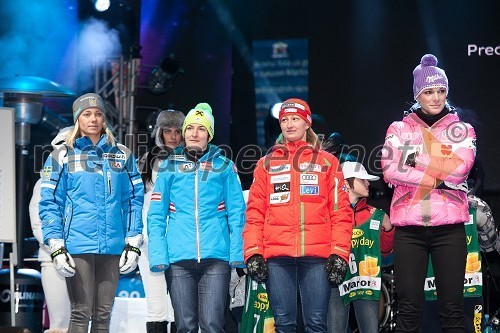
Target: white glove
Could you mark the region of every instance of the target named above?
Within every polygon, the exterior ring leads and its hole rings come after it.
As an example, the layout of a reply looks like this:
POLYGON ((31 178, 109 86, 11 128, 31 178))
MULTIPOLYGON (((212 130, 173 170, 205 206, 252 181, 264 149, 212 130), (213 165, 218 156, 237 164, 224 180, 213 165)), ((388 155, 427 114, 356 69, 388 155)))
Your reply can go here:
POLYGON ((128 274, 136 269, 141 252, 139 248, 142 244, 143 240, 143 234, 139 234, 133 237, 127 237, 125 240, 126 246, 121 256, 119 263, 120 273, 123 274, 128 274))
POLYGON ((464 192, 467 193, 469 191, 467 182, 465 181, 457 185, 447 181, 443 181, 444 185, 451 189, 455 190, 459 190, 464 192))
POLYGON ((64 239, 49 239, 49 244, 51 256, 53 262, 56 268, 62 276, 66 277, 70 277, 74 276, 75 272, 75 263, 73 259, 64 246, 64 239))

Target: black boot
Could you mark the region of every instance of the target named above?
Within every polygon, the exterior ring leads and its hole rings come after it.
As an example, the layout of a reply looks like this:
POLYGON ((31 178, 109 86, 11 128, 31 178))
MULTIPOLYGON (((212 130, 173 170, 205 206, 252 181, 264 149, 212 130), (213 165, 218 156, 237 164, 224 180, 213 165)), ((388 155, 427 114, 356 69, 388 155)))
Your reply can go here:
POLYGON ((168 322, 164 321, 160 322, 148 322, 146 323, 147 333, 167 333, 167 326, 168 322))

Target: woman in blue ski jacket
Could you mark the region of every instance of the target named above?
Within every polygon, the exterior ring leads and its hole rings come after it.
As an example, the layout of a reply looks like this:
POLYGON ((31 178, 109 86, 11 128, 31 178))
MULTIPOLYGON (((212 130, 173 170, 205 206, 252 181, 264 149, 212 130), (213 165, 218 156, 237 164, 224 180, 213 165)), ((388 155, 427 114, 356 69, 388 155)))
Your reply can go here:
POLYGON ((51 257, 59 273, 66 277, 68 292, 71 303, 70 333, 87 333, 91 319, 92 332, 109 332, 110 317, 120 273, 127 274, 136 268, 142 240, 142 210, 144 191, 142 180, 137 170, 135 159, 126 147, 117 143, 106 123, 105 114, 106 109, 102 99, 98 94, 89 93, 79 97, 73 104, 74 129, 67 136, 64 145, 58 146, 48 158, 42 171, 41 198, 39 207, 44 243, 50 247, 51 257))
POLYGON ((206 103, 200 103, 188 113, 183 124, 183 132, 186 148, 178 148, 160 167, 152 196, 148 213, 149 260, 151 271, 166 271, 167 283, 171 296, 178 332, 196 332, 200 327, 203 332, 224 332, 224 315, 229 284, 231 267, 244 267, 243 256, 242 232, 244 225, 245 204, 240 183, 235 166, 232 161, 223 156, 219 148, 208 143, 214 136, 214 121, 211 107, 206 103))

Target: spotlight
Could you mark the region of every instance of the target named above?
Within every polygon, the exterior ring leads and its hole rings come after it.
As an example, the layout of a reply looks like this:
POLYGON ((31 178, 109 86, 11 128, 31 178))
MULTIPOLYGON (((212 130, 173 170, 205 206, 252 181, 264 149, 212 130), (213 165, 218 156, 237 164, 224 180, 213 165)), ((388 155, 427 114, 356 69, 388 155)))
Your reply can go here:
POLYGON ((278 117, 279 119, 279 113, 281 106, 282 102, 273 104, 270 108, 264 120, 265 144, 267 148, 272 147, 275 143, 277 138, 281 132, 281 128, 280 127, 278 117))
POLYGON ((279 117, 279 113, 282 103, 280 102, 281 103, 276 103, 271 107, 270 111, 270 115, 275 118, 278 119, 279 117))
POLYGON ((100 12, 106 11, 110 6, 110 0, 96 0, 95 3, 95 9, 100 12))
POLYGON ((167 92, 172 87, 174 80, 181 74, 185 72, 180 66, 178 62, 171 56, 163 58, 160 63, 157 67, 153 69, 148 79, 148 87, 151 92, 155 94, 163 94, 167 92))

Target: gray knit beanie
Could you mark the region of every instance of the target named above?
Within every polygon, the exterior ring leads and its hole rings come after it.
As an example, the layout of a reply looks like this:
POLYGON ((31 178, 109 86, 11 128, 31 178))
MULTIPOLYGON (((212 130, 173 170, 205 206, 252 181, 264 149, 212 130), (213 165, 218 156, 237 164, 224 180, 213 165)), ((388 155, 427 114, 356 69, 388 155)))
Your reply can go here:
POLYGON ((106 108, 103 100, 101 96, 97 94, 93 93, 87 93, 77 98, 74 102, 72 107, 74 124, 76 122, 80 114, 86 109, 94 107, 100 109, 106 116, 106 108))
POLYGON ((164 146, 164 144, 161 131, 158 130, 161 128, 176 128, 181 130, 184 122, 185 116, 181 111, 171 109, 167 109, 169 110, 164 110, 159 113, 156 122, 155 126, 153 130, 152 135, 155 139, 156 146, 164 146))

